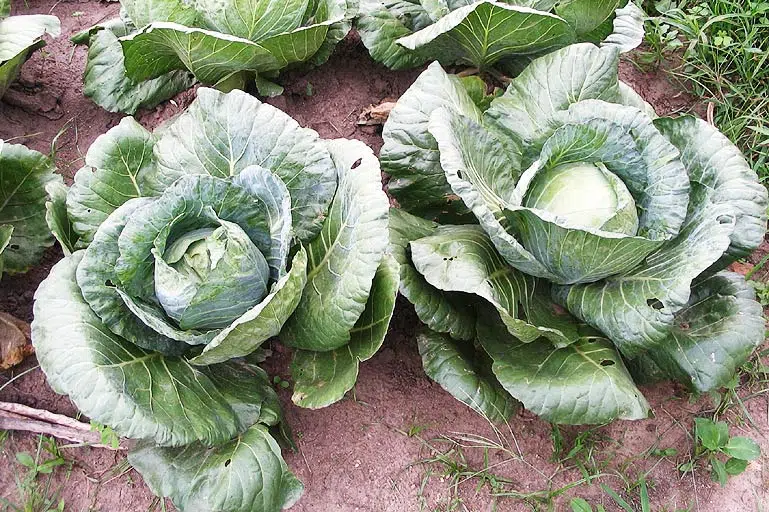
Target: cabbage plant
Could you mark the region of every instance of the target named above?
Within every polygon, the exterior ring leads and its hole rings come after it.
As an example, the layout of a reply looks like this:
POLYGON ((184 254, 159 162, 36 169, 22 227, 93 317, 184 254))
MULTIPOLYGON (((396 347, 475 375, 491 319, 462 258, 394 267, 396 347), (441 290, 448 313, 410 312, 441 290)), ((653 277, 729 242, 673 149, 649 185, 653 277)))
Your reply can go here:
POLYGON ((26 15, 10 16, 11 10, 10 0, 0 0, 0 99, 4 94, 10 85, 17 77, 23 64, 34 51, 46 45, 42 37, 46 34, 52 37, 58 37, 60 33, 60 23, 57 17, 50 15, 26 15))
POLYGON ((2 191, 2 201, 0 205, 0 277, 4 272, 11 274, 23 273, 39 262, 45 249, 52 246, 54 242, 46 222, 49 194, 59 194, 64 187, 61 177, 54 173, 55 167, 50 158, 23 145, 7 143, 0 139, 0 191, 2 191))
POLYGON ((494 420, 504 420, 519 402, 550 422, 576 424, 647 417, 650 408, 636 384, 659 379, 675 379, 699 394, 725 386, 765 336, 762 309, 742 276, 725 270, 730 263, 751 253, 762 242, 766 228, 767 192, 736 147, 714 127, 692 116, 661 117, 618 77, 618 50, 585 43, 573 45, 534 60, 510 85, 502 96, 487 103, 468 93, 468 81, 445 73, 437 62, 431 65, 399 100, 383 130, 382 169, 391 175, 389 190, 405 210, 391 213, 393 251, 402 266, 400 290, 413 304, 427 329, 417 337, 426 372, 456 397, 494 420))
POLYGON ((228 0, 219 3, 189 2, 178 0, 121 0, 122 9, 120 17, 95 26, 73 37, 73 42, 89 44, 88 59, 84 76, 84 94, 107 110, 132 114, 140 108, 150 108, 188 88, 196 81, 226 91, 256 86, 262 95, 277 95, 283 89, 272 81, 286 67, 300 63, 320 65, 328 59, 337 43, 349 32, 352 19, 357 12, 357 0, 228 0))
POLYGON ((297 501, 303 487, 289 471, 273 436, 283 437, 281 410, 267 375, 257 364, 265 358, 264 342, 276 336, 296 350, 292 366, 296 403, 316 408, 340 399, 354 385, 359 362, 372 356, 382 343, 397 295, 398 267, 387 251, 388 200, 382 189, 378 162, 369 148, 359 141, 320 139, 315 131, 301 127, 285 113, 238 90, 226 94, 202 87, 190 109, 152 134, 129 117, 94 141, 72 187, 56 205, 52 228, 71 254, 58 263, 36 293, 32 338, 40 365, 55 391, 68 395, 86 416, 138 442, 128 458, 156 494, 171 497, 180 510, 277 511, 297 501))
POLYGON ((356 24, 362 40, 374 59, 392 69, 414 68, 435 59, 446 65, 458 64, 477 67, 484 71, 494 68, 513 76, 531 58, 577 42, 591 42, 628 51, 640 45, 643 39, 644 13, 631 1, 623 0, 361 0, 360 16, 356 24))

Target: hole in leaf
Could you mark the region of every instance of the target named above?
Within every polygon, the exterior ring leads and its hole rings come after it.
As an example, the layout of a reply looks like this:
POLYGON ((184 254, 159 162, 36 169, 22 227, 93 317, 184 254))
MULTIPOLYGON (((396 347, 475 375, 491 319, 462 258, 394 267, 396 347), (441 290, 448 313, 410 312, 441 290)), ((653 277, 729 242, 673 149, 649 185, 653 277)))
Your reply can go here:
POLYGON ((717 217, 717 221, 721 224, 728 224, 732 222, 732 220, 731 216, 727 215, 721 215, 717 217))
POLYGON ((106 280, 104 284, 108 287, 115 287, 114 283, 110 280, 106 280))
POLYGON ((648 306, 654 309, 659 311, 659 310, 663 309, 664 305, 663 304, 660 300, 656 298, 651 298, 653 299, 648 299, 646 302, 648 306))
POLYGON ((363 159, 359 158, 352 164, 351 169, 355 169, 361 165, 363 159))
POLYGON ((15 250, 19 250, 20 248, 21 247, 17 244, 11 244, 9 247, 10 249, 15 250))
POLYGON ((89 207, 86 211, 90 214, 92 211, 89 207))
POLYGON ((597 341, 597 339, 592 337, 587 339, 587 342, 593 344, 591 343, 596 343, 597 341))
POLYGON ((231 461, 231 459, 227 459, 224 464, 225 467, 228 467, 230 465, 231 461))
POLYGON ((612 360, 606 359, 602 359, 599 364, 604 367, 607 367, 612 366, 616 363, 612 360))
POLYGON ((464 179, 463 174, 464 173, 460 170, 457 171, 457 175, 460 179, 464 179))

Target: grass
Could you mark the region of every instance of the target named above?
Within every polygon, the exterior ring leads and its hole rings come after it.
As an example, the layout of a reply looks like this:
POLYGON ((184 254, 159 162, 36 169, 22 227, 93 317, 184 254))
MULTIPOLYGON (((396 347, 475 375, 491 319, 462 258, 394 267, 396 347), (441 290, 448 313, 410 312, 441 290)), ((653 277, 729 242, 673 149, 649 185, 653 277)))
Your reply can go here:
POLYGON ((553 450, 550 462, 555 465, 554 471, 535 467, 516 449, 510 447, 517 444, 500 440, 496 441, 477 435, 457 433, 426 440, 417 433, 400 431, 404 435, 418 439, 429 454, 410 466, 422 466, 424 470, 418 492, 419 511, 424 512, 462 512, 470 510, 466 502, 469 497, 481 495, 489 510, 508 510, 510 501, 524 504, 534 511, 551 511, 562 510, 569 496, 591 487, 604 495, 603 504, 591 505, 583 498, 572 497, 568 504, 577 511, 599 511, 608 501, 624 510, 642 511, 650 509, 649 489, 654 487, 649 475, 661 461, 677 454, 675 450, 659 447, 660 438, 641 455, 625 460, 616 460, 614 451, 607 448, 620 445, 601 432, 601 426, 574 432, 572 428, 566 433, 559 427, 553 424, 551 434, 553 450), (520 483, 499 474, 513 464, 519 465, 526 472, 538 472, 539 487, 532 490, 521 490, 520 483), (632 466, 640 459, 658 459, 648 471, 636 471, 632 466))
POLYGON ((23 477, 16 476, 17 499, 13 501, 0 497, 0 512, 61 512, 65 510, 64 500, 60 496, 61 487, 54 484, 54 476, 57 469, 65 469, 65 482, 69 477, 73 462, 63 456, 55 440, 47 436, 39 435, 35 455, 25 452, 16 452, 15 457, 17 464, 27 469, 23 477))
POLYGON ((412 466, 425 466, 425 471, 421 481, 418 493, 419 512, 450 512, 467 510, 462 497, 461 487, 474 486, 476 494, 487 488, 492 501, 492 510, 497 510, 497 495, 503 493, 512 481, 496 474, 494 469, 508 461, 492 463, 489 456, 494 452, 500 452, 511 455, 508 449, 497 443, 482 437, 470 434, 458 434, 454 436, 442 436, 428 441, 421 437, 422 428, 410 428, 406 435, 418 439, 427 450, 429 455, 413 463, 412 466), (436 478, 445 487, 444 491, 438 498, 431 500, 426 493, 429 483, 436 478), (474 466, 465 452, 469 450, 481 450, 483 463, 479 466, 474 466))
POLYGON ((662 67, 676 80, 708 104, 708 118, 743 151, 762 182, 769 186, 769 77, 769 2, 756 0, 646 0, 644 8, 653 15, 647 25, 646 49, 637 55, 636 62, 642 65, 662 67))

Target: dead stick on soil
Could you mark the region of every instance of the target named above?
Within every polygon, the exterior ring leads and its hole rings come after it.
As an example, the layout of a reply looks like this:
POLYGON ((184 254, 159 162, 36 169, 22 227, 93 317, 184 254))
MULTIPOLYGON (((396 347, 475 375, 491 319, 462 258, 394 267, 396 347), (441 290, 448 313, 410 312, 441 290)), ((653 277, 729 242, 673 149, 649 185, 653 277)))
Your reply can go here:
MULTIPOLYGON (((65 416, 53 413, 49 411, 37 409, 14 403, 0 402, 0 429, 28 431, 52 436, 74 442, 87 444, 94 447, 110 449, 114 450, 115 448, 101 443, 101 436, 99 432, 93 431, 89 425, 65 416)), ((117 450, 126 450, 125 442, 121 442, 117 450)))

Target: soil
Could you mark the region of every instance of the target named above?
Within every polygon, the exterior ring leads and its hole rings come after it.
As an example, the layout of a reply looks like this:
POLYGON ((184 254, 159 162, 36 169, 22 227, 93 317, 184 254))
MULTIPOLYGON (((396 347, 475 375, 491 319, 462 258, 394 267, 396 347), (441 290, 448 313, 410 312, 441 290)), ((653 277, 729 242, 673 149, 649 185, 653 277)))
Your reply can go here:
MULTIPOLYGON (((292 406, 289 391, 280 390, 289 422, 295 434, 299 451, 286 453, 286 460, 307 487, 302 500, 292 509, 298 512, 455 510, 512 512, 548 508, 535 498, 549 489, 559 496, 549 510, 568 510, 568 498, 578 495, 610 511, 621 510, 597 484, 621 491, 646 472, 652 510, 739 511, 766 510, 769 506, 769 460, 765 455, 721 489, 702 468, 682 476, 677 467, 691 456, 693 416, 710 414, 715 406, 710 396, 694 401, 681 389, 668 383, 642 389, 654 409, 655 418, 591 429, 562 427, 566 454, 577 440, 583 449, 566 462, 553 462, 552 426, 523 410, 498 431, 425 377, 413 336, 419 323, 408 304, 401 300, 383 350, 362 366, 355 392, 335 405, 316 412, 292 406), (458 483, 446 472, 449 460, 465 470, 458 483), (504 446, 504 450, 480 448, 481 438, 469 439, 470 434, 504 446), (652 449, 676 448, 677 454, 663 457, 649 455, 652 449), (489 465, 486 480, 467 477, 489 465), (605 475, 587 486, 582 478, 598 472, 605 475), (491 483, 496 490, 513 496, 493 496, 491 483)), ((0 138, 21 142, 46 153, 57 134, 56 161, 60 173, 70 182, 92 140, 117 123, 121 116, 104 111, 82 95, 81 77, 85 62, 85 49, 67 41, 71 34, 117 14, 119 5, 94 1, 34 0, 15 13, 53 13, 61 18, 63 34, 25 64, 21 78, 0 104, 0 138)), ((378 151, 381 146, 381 126, 357 126, 358 115, 367 107, 401 95, 421 71, 391 72, 373 63, 354 34, 341 43, 328 64, 309 72, 294 71, 286 77, 286 94, 268 101, 327 138, 358 138, 378 151)), ((60 450, 71 465, 53 474, 50 491, 59 494, 67 510, 121 512, 161 509, 139 475, 127 468, 122 453, 80 446, 60 450)), ((0 390, 0 401, 12 401, 76 417, 78 411, 67 398, 53 393, 32 357, 16 369, 0 374, 0 385, 29 368, 34 370, 0 390)), ((662 74, 642 73, 629 63, 622 63, 621 76, 663 115, 689 110, 694 101, 670 85, 662 74)), ((4 277, 0 289, 0 310, 30 321, 33 292, 62 252, 53 247, 40 265, 24 276, 4 277)), ((15 460, 17 452, 36 452, 37 437, 13 432, 0 445, 0 497, 21 505, 23 469, 15 460)), ((732 435, 746 435, 758 441, 764 454, 769 454, 769 393, 743 401, 755 427, 744 421, 747 415, 736 406, 729 413, 732 435)), ((192 90, 153 110, 138 113, 137 120, 150 128, 179 112, 195 97, 192 90)), ((276 345, 269 369, 287 379, 289 354, 276 345)), ((639 511, 638 489, 623 495, 639 511)), ((743 395, 760 390, 746 386, 743 395)))

